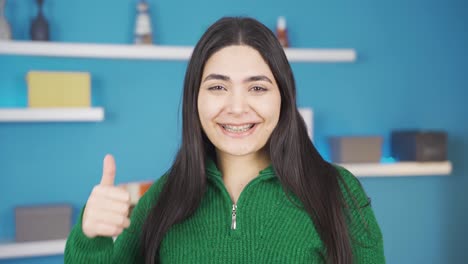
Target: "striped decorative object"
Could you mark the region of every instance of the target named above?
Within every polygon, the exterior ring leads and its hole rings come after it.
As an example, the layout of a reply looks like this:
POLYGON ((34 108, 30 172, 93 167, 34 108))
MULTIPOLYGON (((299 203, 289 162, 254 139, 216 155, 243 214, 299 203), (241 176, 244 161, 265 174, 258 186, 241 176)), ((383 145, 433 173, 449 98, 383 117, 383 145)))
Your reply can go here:
POLYGON ((143 181, 139 182, 131 182, 120 185, 130 193, 131 203, 132 205, 136 205, 145 192, 148 190, 153 183, 153 181, 143 181))

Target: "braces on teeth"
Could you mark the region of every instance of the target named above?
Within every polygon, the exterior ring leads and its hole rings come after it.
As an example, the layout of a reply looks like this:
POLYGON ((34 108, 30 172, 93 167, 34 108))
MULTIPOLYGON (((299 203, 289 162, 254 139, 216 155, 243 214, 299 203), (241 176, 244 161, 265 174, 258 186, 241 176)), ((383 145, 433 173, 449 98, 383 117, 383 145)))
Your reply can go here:
POLYGON ((244 132, 248 130, 254 126, 254 124, 251 124, 249 125, 240 126, 240 127, 226 125, 222 125, 223 128, 231 132, 244 132))

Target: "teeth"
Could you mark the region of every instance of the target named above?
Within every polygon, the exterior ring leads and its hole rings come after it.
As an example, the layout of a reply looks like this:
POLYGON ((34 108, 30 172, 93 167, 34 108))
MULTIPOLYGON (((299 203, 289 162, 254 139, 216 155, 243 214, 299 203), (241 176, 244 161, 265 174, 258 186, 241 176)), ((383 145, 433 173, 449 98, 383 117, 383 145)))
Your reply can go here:
POLYGON ((243 132, 247 131, 255 125, 253 124, 249 124, 247 125, 239 126, 223 125, 221 126, 225 129, 230 132, 243 132))

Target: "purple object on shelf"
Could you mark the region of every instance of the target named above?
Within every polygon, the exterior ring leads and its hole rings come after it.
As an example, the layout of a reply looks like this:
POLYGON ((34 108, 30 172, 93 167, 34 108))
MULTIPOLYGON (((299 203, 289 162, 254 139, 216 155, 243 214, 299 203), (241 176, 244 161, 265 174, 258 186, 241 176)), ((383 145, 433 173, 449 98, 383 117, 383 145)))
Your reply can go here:
POLYGON ((72 205, 49 205, 47 206, 23 206, 15 208, 16 232, 16 242, 36 241, 66 239, 71 229, 72 205))

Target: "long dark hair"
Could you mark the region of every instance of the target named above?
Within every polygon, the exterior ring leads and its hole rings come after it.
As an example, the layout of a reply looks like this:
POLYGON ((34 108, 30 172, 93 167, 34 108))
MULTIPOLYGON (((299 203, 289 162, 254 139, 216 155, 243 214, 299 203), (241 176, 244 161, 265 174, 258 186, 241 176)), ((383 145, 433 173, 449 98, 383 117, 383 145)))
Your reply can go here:
POLYGON ((305 124, 297 109, 295 83, 291 68, 283 49, 274 34, 266 26, 251 18, 226 17, 219 20, 208 28, 195 47, 187 68, 184 84, 182 118, 182 144, 168 173, 166 182, 153 207, 148 214, 142 232, 142 249, 146 264, 158 262, 160 246, 164 236, 173 225, 182 221, 192 215, 198 208, 206 189, 205 161, 209 157, 216 161, 214 147, 203 132, 198 114, 197 101, 204 65, 213 53, 229 45, 247 45, 257 50, 269 66, 279 87, 281 98, 280 118, 266 146, 269 155, 278 178, 286 192, 291 192, 298 197, 313 221, 326 249, 322 256, 330 263, 345 264, 352 263, 352 253, 344 209, 344 199, 340 187, 341 178, 339 172, 329 163, 324 160, 309 139, 305 124))

